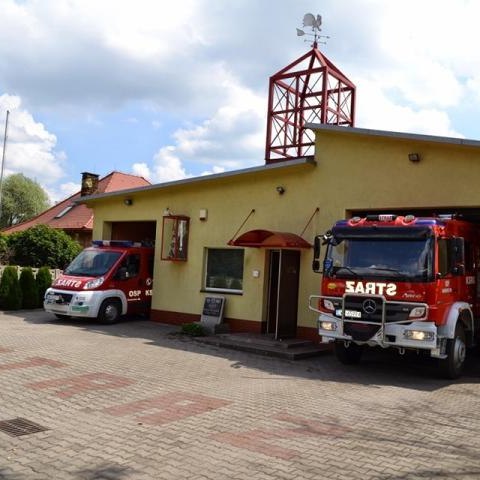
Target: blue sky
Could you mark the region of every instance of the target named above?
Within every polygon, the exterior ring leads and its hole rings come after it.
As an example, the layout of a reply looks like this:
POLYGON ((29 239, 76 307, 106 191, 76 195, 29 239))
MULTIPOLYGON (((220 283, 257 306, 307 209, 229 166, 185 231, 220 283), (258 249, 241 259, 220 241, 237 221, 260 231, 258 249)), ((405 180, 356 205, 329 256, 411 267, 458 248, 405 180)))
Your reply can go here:
POLYGON ((401 2, 378 0, 275 0, 180 0, 174 3, 161 0, 0 0, 0 125, 4 125, 6 109, 11 111, 4 174, 21 173, 38 181, 55 202, 78 190, 81 172, 88 171, 104 175, 114 170, 142 175, 155 183, 263 164, 269 77, 311 48, 295 32, 306 12, 323 15, 323 32, 331 37, 320 49, 358 86, 356 126, 361 127, 480 139, 480 70, 479 35, 480 2, 473 0, 405 0, 401 2))

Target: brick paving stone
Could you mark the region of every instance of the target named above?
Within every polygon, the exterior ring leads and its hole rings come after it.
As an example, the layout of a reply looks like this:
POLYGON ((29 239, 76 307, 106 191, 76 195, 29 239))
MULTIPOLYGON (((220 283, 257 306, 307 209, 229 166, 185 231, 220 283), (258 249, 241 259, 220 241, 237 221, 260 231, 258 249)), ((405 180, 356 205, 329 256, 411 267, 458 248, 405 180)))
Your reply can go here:
POLYGON ((55 321, 43 311, 21 311, 14 314, 0 313, 0 420, 24 417, 49 429, 44 432, 13 438, 0 431, 0 480, 76 480, 108 478, 135 480, 165 479, 248 480, 306 479, 399 480, 438 478, 480 479, 480 359, 470 359, 465 376, 454 383, 438 379, 431 363, 368 351, 361 365, 349 367, 339 365, 332 355, 294 362, 208 346, 175 334, 178 328, 146 321, 126 321, 109 327, 86 321, 55 321))

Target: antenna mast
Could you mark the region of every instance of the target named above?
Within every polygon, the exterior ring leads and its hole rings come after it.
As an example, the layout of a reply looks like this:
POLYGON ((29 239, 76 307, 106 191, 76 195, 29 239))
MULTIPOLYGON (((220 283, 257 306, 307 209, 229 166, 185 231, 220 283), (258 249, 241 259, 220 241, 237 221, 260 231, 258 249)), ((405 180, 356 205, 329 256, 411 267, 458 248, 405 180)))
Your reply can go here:
POLYGON ((8 124, 9 116, 10 112, 11 111, 7 110, 6 115, 5 130, 4 134, 3 149, 1 166, 0 173, 0 218, 1 220, 2 210, 2 193, 3 183, 4 167, 5 163, 6 147, 7 142, 8 124))

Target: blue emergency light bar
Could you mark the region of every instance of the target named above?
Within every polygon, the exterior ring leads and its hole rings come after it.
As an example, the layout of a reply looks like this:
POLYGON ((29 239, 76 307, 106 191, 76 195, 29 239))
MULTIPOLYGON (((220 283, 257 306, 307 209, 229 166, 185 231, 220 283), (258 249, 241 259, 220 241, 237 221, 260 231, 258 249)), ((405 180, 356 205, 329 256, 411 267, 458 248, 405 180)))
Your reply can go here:
POLYGON ((143 245, 139 242, 135 242, 130 240, 93 240, 92 245, 96 247, 104 247, 108 246, 113 247, 140 247, 143 245))

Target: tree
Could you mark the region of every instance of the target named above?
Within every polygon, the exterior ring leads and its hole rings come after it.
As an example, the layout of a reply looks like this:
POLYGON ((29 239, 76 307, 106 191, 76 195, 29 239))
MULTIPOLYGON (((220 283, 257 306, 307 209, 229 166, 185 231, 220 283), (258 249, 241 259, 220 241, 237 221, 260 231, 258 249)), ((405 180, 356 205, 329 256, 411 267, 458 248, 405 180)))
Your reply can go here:
POLYGON ((12 174, 5 179, 2 186, 1 199, 1 206, 0 227, 4 228, 15 224, 23 222, 37 215, 45 210, 49 207, 49 199, 47 194, 37 182, 26 177, 22 174, 12 174))
POLYGON ((22 293, 22 308, 29 309, 38 308, 38 289, 37 285, 33 271, 31 267, 24 267, 20 274, 19 280, 20 286, 22 293))
POLYGON ((23 231, 14 233, 8 236, 9 246, 12 252, 12 257, 9 263, 24 266, 38 267, 45 266, 62 269, 83 249, 78 242, 73 240, 62 230, 54 229, 46 225, 38 225, 23 231))
POLYGON ((0 307, 6 310, 19 310, 22 306, 22 293, 19 282, 17 268, 13 266, 7 266, 3 271, 0 281, 0 307))
POLYGON ((8 236, 0 233, 0 264, 4 265, 8 264, 11 257, 11 253, 8 241, 8 236))
POLYGON ((37 272, 36 279, 38 294, 38 306, 41 307, 43 306, 43 301, 46 290, 51 286, 52 282, 52 276, 49 267, 40 267, 37 272))

